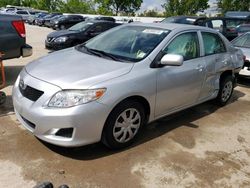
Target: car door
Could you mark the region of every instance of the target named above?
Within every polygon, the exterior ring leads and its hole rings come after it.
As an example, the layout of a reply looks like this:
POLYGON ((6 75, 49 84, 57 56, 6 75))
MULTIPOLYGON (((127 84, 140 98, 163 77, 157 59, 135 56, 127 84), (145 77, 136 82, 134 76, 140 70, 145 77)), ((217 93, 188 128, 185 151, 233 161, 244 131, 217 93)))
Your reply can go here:
POLYGON ((220 36, 216 33, 207 32, 203 31, 204 32, 201 32, 203 48, 203 54, 206 64, 206 76, 202 89, 200 96, 201 101, 206 99, 213 95, 215 91, 219 89, 219 81, 220 71, 222 71, 223 67, 227 65, 227 64, 230 60, 230 55, 228 54, 224 43, 220 36))
POLYGON ((205 75, 205 63, 203 57, 200 56, 200 44, 198 35, 196 31, 190 32, 185 32, 178 35, 163 49, 163 54, 176 54, 184 56, 184 62, 182 66, 175 67, 173 66, 167 66, 158 69, 157 76, 157 85, 156 106, 155 115, 157 117, 179 109, 180 108, 191 105, 197 102, 201 89, 205 75))

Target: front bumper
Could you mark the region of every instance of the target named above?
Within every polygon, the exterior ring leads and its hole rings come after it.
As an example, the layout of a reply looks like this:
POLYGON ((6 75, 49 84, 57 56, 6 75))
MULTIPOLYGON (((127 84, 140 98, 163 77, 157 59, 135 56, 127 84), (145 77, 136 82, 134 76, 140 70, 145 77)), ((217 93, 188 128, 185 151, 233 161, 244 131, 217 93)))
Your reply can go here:
POLYGON ((250 62, 248 61, 246 61, 243 67, 239 73, 239 76, 246 77, 250 77, 250 62))
POLYGON ((23 70, 17 80, 14 86, 13 91, 13 102, 16 115, 18 119, 24 127, 35 135, 35 136, 44 141, 56 145, 66 147, 74 147, 86 145, 93 143, 99 142, 101 138, 103 127, 107 117, 110 111, 106 106, 97 102, 93 102, 86 104, 70 108, 50 108, 46 105, 49 101, 52 96, 57 92, 61 90, 60 88, 56 86, 40 80, 33 77, 28 74, 23 70), (25 84, 36 89, 41 90, 43 89, 44 93, 38 100, 34 102, 28 99, 21 94, 19 87, 20 77, 24 82, 25 84), (64 129, 69 129, 73 130, 71 136, 57 135, 58 132, 64 129))
POLYGON ((45 44, 45 48, 51 50, 59 50, 67 48, 72 47, 71 43, 66 43, 68 42, 62 43, 48 42, 46 39, 45 44))

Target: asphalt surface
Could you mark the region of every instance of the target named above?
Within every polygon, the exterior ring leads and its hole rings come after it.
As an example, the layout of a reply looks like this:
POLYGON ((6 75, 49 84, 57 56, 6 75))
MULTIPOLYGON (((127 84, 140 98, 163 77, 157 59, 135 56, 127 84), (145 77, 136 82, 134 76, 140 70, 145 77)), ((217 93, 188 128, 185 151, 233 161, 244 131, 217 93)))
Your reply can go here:
POLYGON ((29 188, 43 181, 52 181, 56 187, 62 184, 68 184, 71 188, 88 187, 145 187, 149 188, 174 187, 250 187, 250 80, 241 79, 240 84, 235 90, 234 94, 229 104, 221 109, 215 106, 211 101, 165 118, 151 124, 146 127, 134 145, 121 151, 110 151, 100 143, 79 148, 70 149, 62 148, 43 143, 37 139, 30 133, 22 128, 14 116, 11 95, 11 88, 18 74, 25 64, 48 53, 44 48, 44 41, 47 34, 53 30, 34 26, 26 26, 27 32, 27 42, 33 46, 34 52, 32 57, 5 61, 7 81, 7 86, 4 90, 8 95, 6 104, 0 107, 0 187, 11 188, 29 188))

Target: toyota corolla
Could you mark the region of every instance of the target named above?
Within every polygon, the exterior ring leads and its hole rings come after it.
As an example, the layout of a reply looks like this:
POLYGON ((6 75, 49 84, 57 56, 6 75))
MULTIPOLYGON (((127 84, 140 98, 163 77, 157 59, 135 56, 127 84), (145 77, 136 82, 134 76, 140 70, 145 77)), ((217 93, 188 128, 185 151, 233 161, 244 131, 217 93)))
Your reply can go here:
POLYGON ((242 68, 244 59, 241 50, 235 48, 220 33, 208 28, 195 26, 172 24, 147 24, 135 23, 118 27, 108 31, 96 37, 85 43, 69 49, 52 53, 29 64, 22 70, 13 88, 13 99, 16 116, 23 126, 40 139, 53 144, 66 147, 72 147, 81 146, 101 141, 109 147, 115 149, 128 146, 136 139, 142 128, 146 124, 162 117, 207 101, 215 99, 219 105, 225 105, 229 100, 233 92, 236 76, 242 68))

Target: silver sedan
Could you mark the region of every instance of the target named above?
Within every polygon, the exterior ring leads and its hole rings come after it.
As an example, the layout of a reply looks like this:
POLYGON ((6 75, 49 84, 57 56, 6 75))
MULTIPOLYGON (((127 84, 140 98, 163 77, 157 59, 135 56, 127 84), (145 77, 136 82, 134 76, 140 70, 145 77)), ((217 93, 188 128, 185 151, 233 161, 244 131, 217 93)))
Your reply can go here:
POLYGON ((250 32, 249 32, 247 33, 246 33, 242 35, 241 35, 232 41, 232 44, 242 50, 245 56, 245 63, 242 70, 240 71, 239 75, 247 78, 250 78, 250 32))
POLYGON ((22 125, 40 139, 53 144, 66 147, 72 147, 85 145, 101 141, 110 148, 116 149, 128 146, 136 139, 143 126, 162 117, 207 101, 215 99, 219 105, 225 105, 229 100, 233 92, 235 81, 235 76, 241 69, 243 65, 243 55, 241 51, 235 48, 219 32, 203 27, 173 24, 145 24, 135 23, 121 26, 106 32, 81 45, 61 51, 56 52, 41 58, 27 65, 20 74, 13 89, 13 99, 16 115, 22 125))

